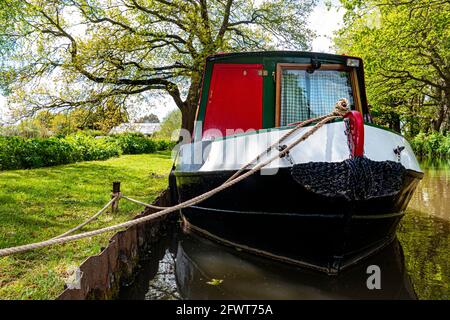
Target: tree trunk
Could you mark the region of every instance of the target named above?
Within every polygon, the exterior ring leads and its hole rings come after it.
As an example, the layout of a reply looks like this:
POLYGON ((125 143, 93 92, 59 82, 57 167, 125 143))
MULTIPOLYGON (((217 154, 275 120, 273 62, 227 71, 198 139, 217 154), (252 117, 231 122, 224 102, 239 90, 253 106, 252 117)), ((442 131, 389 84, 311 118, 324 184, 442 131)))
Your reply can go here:
POLYGON ((443 120, 444 127, 443 129, 445 133, 446 132, 450 129, 450 89, 449 87, 446 93, 446 101, 444 113, 444 122, 443 120))
POLYGON ((178 105, 182 115, 182 121, 181 128, 187 130, 190 134, 192 138, 194 128, 195 118, 198 105, 199 101, 200 88, 201 84, 201 75, 198 73, 193 73, 191 77, 191 83, 186 100, 182 102, 182 106, 178 105))
POLYGON ((391 116, 389 127, 393 130, 399 133, 401 132, 401 127, 400 118, 398 114, 394 113, 392 113, 391 116))
POLYGON ((437 118, 432 121, 433 130, 439 132, 440 132, 442 128, 442 124, 444 123, 449 105, 450 105, 450 88, 449 88, 443 92, 441 90, 439 95, 441 98, 441 100, 439 104, 439 109, 437 114, 437 118))
MULTIPOLYGON (((446 101, 442 101, 439 106, 437 117, 433 122, 433 130, 439 132, 440 132, 441 127, 443 122, 444 121, 446 112, 445 113, 446 105, 446 101)), ((445 100, 447 100, 446 98, 445 100)))
POLYGON ((195 119, 197 106, 197 103, 188 103, 188 101, 186 101, 181 109, 182 119, 181 128, 187 130, 192 136, 193 132, 195 119))

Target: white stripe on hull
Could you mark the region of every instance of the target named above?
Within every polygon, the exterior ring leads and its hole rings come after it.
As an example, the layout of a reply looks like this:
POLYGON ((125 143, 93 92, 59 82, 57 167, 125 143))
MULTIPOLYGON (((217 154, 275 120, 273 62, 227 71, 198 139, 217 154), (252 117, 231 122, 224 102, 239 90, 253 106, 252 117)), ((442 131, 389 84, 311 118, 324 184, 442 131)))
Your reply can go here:
MULTIPOLYGON (((274 143, 291 128, 285 128, 227 137, 216 141, 204 140, 182 146, 177 159, 176 172, 207 172, 229 170, 237 170, 261 153, 274 143)), ((339 121, 325 125, 306 140, 295 147, 290 152, 290 157, 294 163, 321 162, 339 162, 348 159, 350 155, 344 123, 339 121)), ((397 147, 406 147, 401 153, 400 161, 406 169, 422 172, 418 162, 409 144, 405 138, 392 132, 371 126, 365 125, 365 137, 364 152, 366 157, 375 161, 399 161, 394 151, 397 147)), ((292 166, 291 162, 286 157, 273 162, 266 167, 268 175, 273 169, 292 166)), ((281 143, 288 145, 308 131, 311 127, 301 129, 281 143)), ((279 151, 272 151, 272 156, 279 151)))

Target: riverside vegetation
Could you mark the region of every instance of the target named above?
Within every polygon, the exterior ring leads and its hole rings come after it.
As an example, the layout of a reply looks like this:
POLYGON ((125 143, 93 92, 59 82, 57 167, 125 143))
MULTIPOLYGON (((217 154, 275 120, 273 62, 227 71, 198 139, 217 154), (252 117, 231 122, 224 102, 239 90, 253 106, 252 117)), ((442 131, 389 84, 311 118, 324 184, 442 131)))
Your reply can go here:
POLYGON ((117 135, 95 137, 81 131, 74 134, 50 137, 50 138, 27 138, 15 136, 11 137, 0 136, 0 170, 21 169, 26 169, 51 166, 91 160, 104 160, 124 154, 137 154, 152 153, 172 149, 175 143, 169 140, 148 138, 142 135, 134 133, 130 133, 117 135))
MULTIPOLYGON (((71 164, 27 170, 16 170, 0 171, 0 249, 49 239, 58 235, 81 223, 91 216, 110 200, 111 181, 121 180, 123 193, 150 204, 167 186, 168 175, 173 161, 168 150, 151 154, 127 155, 102 161, 88 161, 71 164)), ((72 277, 78 266, 88 257, 99 253, 102 247, 106 246, 112 232, 70 243, 0 258, 0 299, 54 299, 64 288, 65 282, 72 277)), ((83 227, 81 231, 87 231, 129 220, 143 209, 140 205, 121 200, 119 213, 104 212, 98 219, 83 227)))

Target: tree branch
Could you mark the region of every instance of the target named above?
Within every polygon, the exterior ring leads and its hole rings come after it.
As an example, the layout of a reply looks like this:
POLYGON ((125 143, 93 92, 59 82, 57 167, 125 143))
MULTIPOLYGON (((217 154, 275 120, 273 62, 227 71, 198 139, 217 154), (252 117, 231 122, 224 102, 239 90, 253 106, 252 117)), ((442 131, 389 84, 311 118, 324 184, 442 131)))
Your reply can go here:
POLYGON ((216 43, 222 41, 223 38, 228 27, 229 20, 230 16, 231 9, 233 2, 233 0, 227 0, 225 7, 224 13, 221 26, 217 35, 216 39, 216 43))

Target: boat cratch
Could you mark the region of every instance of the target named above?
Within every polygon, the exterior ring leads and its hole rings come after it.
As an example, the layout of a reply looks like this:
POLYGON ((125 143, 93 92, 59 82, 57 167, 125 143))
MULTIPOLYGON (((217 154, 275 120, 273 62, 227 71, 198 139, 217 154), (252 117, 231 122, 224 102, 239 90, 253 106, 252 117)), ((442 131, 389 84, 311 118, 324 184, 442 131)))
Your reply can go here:
POLYGON ((365 92, 363 62, 360 58, 337 55, 300 52, 257 52, 245 53, 216 54, 207 58, 193 136, 190 141, 181 145, 170 178, 171 191, 177 202, 186 201, 219 186, 237 175, 247 172, 263 161, 277 155, 276 160, 269 163, 256 173, 193 206, 182 209, 181 213, 186 227, 225 244, 255 253, 333 274, 361 260, 390 243, 395 237, 396 228, 423 173, 408 142, 400 134, 374 124, 370 114, 365 92), (336 104, 345 110, 342 116, 326 117, 332 115, 336 104), (302 141, 294 146, 293 141, 302 141))

